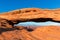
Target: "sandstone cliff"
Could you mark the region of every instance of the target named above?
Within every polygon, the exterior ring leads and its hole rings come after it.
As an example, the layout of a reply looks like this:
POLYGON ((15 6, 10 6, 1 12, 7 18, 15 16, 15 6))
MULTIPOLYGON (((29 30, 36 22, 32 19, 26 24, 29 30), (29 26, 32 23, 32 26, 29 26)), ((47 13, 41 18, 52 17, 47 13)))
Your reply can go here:
POLYGON ((60 21, 60 9, 54 9, 56 10, 51 9, 53 10, 45 9, 33 8, 23 8, 25 9, 16 10, 8 12, 7 12, 0 14, 0 18, 1 18, 13 21, 18 21, 16 20, 23 21, 33 21, 31 20, 35 21, 39 19, 40 21, 41 19, 42 18, 46 18, 44 19, 49 18, 56 21, 60 21))
POLYGON ((29 26, 28 27, 18 26, 14 26, 14 24, 16 24, 20 22, 32 21, 39 22, 52 21, 56 22, 60 22, 60 9, 56 9, 52 10, 46 9, 32 8, 23 8, 25 9, 16 10, 8 12, 7 12, 0 14, 0 40, 60 40, 60 26, 44 26, 40 27, 42 26, 37 27, 33 27, 29 26))

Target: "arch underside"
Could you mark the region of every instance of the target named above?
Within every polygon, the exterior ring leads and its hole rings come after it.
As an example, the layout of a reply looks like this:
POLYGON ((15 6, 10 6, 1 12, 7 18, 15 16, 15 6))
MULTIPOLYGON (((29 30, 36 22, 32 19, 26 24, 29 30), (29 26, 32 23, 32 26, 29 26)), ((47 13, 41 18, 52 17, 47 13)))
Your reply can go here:
MULTIPOLYGON (((19 20, 15 21, 16 24, 23 22, 45 22, 49 21, 56 22, 60 23, 60 21, 54 20, 51 18, 37 18, 35 19, 31 19, 23 20, 25 21, 19 20)), ((14 22, 13 21, 13 23, 14 23, 14 22)))

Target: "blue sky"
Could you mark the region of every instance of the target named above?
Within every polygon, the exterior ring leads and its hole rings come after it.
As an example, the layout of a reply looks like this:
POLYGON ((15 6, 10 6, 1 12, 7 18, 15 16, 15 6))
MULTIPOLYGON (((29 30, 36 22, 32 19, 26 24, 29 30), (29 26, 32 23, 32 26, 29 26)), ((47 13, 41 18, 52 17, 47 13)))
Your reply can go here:
MULTIPOLYGON (((53 9, 60 8, 60 0, 0 0, 0 14, 2 12, 6 12, 18 9, 25 8, 40 8, 45 9, 43 8, 53 9)), ((49 24, 47 25, 52 24, 53 24, 57 25, 58 23, 51 22, 47 22, 47 24, 46 22, 41 24, 41 23, 28 22, 28 23, 23 24, 26 25, 32 25, 30 24, 37 25, 46 25, 49 24)), ((19 23, 18 25, 20 25, 19 23)), ((21 23, 21 25, 22 25, 22 24, 21 23)))
POLYGON ((60 8, 60 0, 0 0, 0 13, 3 12, 5 12, 17 9, 25 8, 29 8, 33 7, 38 8, 50 8, 48 9, 60 8))

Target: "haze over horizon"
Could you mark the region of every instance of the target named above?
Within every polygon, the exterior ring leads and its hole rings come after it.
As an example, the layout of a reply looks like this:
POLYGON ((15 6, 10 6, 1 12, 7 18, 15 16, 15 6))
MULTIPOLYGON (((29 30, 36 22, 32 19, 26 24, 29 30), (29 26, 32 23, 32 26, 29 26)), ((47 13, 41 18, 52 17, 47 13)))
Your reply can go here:
MULTIPOLYGON (((13 10, 25 8, 40 8, 45 9, 45 8, 49 9, 53 9, 60 8, 60 0, 0 0, 0 13, 5 12, 12 11, 13 10)), ((44 23, 41 24, 46 25, 50 23, 54 25, 55 24, 56 26, 56 24, 60 25, 58 23, 48 22, 44 24, 44 23)), ((39 23, 35 23, 33 22, 29 23, 29 22, 27 23, 25 23, 30 25, 31 24, 38 25, 42 25, 39 23)), ((18 25, 20 25, 19 23, 18 25)), ((21 23, 21 25, 22 25, 22 24, 21 23)), ((24 24, 24 25, 25 25, 25 24, 24 24)))

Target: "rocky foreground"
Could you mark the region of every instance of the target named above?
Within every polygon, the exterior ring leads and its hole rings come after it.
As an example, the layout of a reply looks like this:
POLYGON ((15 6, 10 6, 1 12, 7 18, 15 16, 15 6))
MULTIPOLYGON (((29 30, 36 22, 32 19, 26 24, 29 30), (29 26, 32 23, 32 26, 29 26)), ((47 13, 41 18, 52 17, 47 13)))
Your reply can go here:
POLYGON ((35 8, 26 8, 24 9, 16 10, 9 12, 7 12, 0 14, 0 40, 60 40, 60 26, 44 26, 34 27, 30 26, 26 27, 20 26, 14 26, 14 25, 19 23, 20 22, 32 21, 37 22, 42 22, 49 21, 60 22, 60 9, 50 10, 43 9, 35 8))
MULTIPOLYGON (((19 29, 11 29, 7 31, 5 28, 0 35, 0 40, 60 40, 60 27, 58 26, 45 26, 43 27, 38 27, 33 30, 29 30, 23 27, 22 28, 18 30, 19 29), (5 30, 6 30, 6 31, 5 32, 5 30)), ((0 28, 0 30, 1 30, 1 29, 0 28)))

